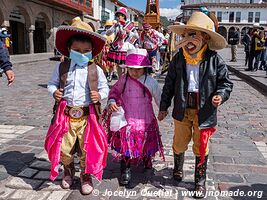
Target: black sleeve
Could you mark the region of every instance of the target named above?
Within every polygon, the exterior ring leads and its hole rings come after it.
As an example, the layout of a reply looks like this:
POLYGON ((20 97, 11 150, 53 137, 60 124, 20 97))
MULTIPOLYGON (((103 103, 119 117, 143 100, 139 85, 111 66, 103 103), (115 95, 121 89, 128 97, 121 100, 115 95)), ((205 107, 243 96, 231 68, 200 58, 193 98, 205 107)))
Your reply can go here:
POLYGON ((10 62, 8 50, 6 48, 2 48, 2 45, 0 48, 0 70, 1 68, 4 72, 8 70, 12 69, 12 63, 10 62))
POLYGON ((164 84, 162 93, 161 98, 160 107, 160 111, 167 111, 169 106, 171 105, 171 101, 174 95, 175 82, 176 78, 176 66, 178 59, 179 53, 177 53, 172 60, 169 66, 167 75, 165 79, 165 84, 164 84))
POLYGON ((217 76, 217 87, 215 95, 220 95, 222 98, 222 103, 229 99, 231 93, 233 88, 233 84, 230 80, 228 71, 228 67, 220 56, 218 56, 217 76))

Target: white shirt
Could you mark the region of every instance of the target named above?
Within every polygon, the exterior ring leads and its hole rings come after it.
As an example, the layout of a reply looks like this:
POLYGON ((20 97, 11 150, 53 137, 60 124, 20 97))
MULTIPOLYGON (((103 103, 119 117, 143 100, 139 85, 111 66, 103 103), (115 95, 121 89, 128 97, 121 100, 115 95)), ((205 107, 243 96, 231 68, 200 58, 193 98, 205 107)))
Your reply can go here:
POLYGON ((188 88, 188 92, 198 92, 199 88, 199 64, 195 65, 187 64, 186 67, 187 72, 188 88))
MULTIPOLYGON (((76 64, 72 61, 71 62, 71 63, 67 78, 66 83, 64 90, 63 99, 66 100, 68 105, 71 106, 88 106, 91 102, 90 95, 90 91, 88 81, 88 66, 86 63, 85 65, 81 67, 76 64)), ((107 98, 109 91, 109 89, 106 78, 104 74, 102 69, 98 66, 97 65, 98 81, 98 88, 101 99, 107 98)), ((48 92, 52 95, 59 87, 60 82, 59 71, 59 67, 60 63, 57 63, 54 71, 51 78, 48 83, 48 92)))

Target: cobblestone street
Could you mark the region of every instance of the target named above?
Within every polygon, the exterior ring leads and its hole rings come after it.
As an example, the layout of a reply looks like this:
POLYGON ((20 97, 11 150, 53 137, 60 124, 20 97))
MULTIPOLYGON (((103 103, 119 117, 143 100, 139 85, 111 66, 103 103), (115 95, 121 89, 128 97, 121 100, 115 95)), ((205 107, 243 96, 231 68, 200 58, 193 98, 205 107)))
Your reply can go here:
MULTIPOLYGON (((178 184, 172 179, 173 157, 172 151, 173 121, 170 114, 160 125, 166 161, 164 162, 156 158, 153 163, 154 170, 145 170, 141 167, 134 167, 132 181, 127 188, 119 186, 118 180, 120 173, 120 164, 112 160, 112 155, 108 159, 108 165, 104 171, 103 181, 99 183, 94 179, 95 191, 89 196, 81 196, 79 189, 79 165, 76 161, 76 176, 75 183, 70 191, 61 189, 60 184, 63 174, 61 168, 59 176, 54 183, 48 179, 50 165, 43 147, 45 135, 52 116, 53 99, 48 94, 46 86, 54 67, 54 62, 42 60, 42 61, 23 64, 16 63, 14 67, 16 78, 15 84, 7 88, 5 78, 0 79, 0 166, 0 199, 24 200, 54 200, 107 199, 112 200, 127 199, 138 199, 142 200, 153 199, 191 199, 190 195, 184 195, 182 191, 191 191, 194 187, 194 157, 191 146, 186 153, 185 164, 185 176, 184 181, 178 184), (115 191, 121 191, 122 196, 115 195, 115 191), (111 193, 106 193, 106 189, 111 193)), ((208 195, 207 199, 241 199, 267 199, 267 125, 266 121, 267 111, 267 97, 249 85, 243 80, 231 73, 231 79, 234 84, 234 89, 229 100, 219 108, 218 117, 218 130, 212 137, 210 141, 210 151, 207 178, 207 191, 244 191, 246 196, 225 197, 221 195, 208 195), (250 191, 255 192, 253 197, 250 191)), ((164 83, 164 76, 158 79, 162 87, 164 83)), ((226 49, 229 53, 224 54, 230 57, 230 49, 226 49)), ((241 67, 243 62, 242 58, 238 63, 241 67)), ((155 107, 155 113, 159 109, 155 107)))

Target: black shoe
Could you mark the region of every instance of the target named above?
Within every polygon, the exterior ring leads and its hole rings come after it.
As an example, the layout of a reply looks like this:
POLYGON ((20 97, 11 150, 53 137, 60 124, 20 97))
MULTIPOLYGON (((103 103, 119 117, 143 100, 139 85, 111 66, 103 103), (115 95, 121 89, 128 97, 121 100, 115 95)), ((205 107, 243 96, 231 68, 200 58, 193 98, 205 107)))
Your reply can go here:
POLYGON ((130 163, 129 159, 123 159, 121 162, 121 172, 120 179, 119 181, 121 185, 128 185, 130 181, 131 177, 131 174, 130 163))
POLYGON ((254 72, 255 72, 259 69, 256 68, 251 71, 254 72))
POLYGON ((203 164, 198 167, 197 167, 200 162, 200 157, 197 156, 196 158, 195 169, 195 194, 194 198, 204 198, 206 194, 206 174, 207 166, 208 156, 205 156, 205 160, 203 164))
POLYGON ((246 68, 245 71, 253 71, 250 69, 246 68))
POLYGON ((182 181, 184 173, 183 175, 184 154, 185 153, 175 154, 174 152, 174 163, 173 178, 177 181, 179 182, 182 181))

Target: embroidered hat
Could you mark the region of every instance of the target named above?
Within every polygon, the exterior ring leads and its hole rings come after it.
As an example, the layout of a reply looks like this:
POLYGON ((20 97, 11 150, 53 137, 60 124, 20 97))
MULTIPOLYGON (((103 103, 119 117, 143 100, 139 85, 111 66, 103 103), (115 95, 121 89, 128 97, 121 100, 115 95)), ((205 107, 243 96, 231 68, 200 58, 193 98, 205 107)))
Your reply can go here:
POLYGON ((123 14, 127 19, 127 9, 125 7, 121 7, 117 10, 119 11, 116 11, 115 16, 118 14, 123 14))
POLYGON ((77 17, 72 20, 72 22, 70 26, 60 26, 57 31, 56 34, 55 46, 58 51, 63 55, 65 56, 69 56, 69 51, 67 45, 68 42, 71 37, 75 35, 79 35, 88 37, 92 43, 93 48, 92 52, 93 56, 94 57, 99 54, 102 50, 105 44, 106 39, 104 37, 97 33, 93 31, 92 27, 88 24, 84 22, 79 18, 81 17, 77 17))
POLYGON ((179 35, 181 35, 183 34, 185 29, 188 29, 200 31, 207 33, 210 36, 210 40, 208 42, 209 49, 213 50, 217 50, 222 49, 226 47, 227 43, 224 37, 215 31, 215 27, 214 23, 207 15, 202 12, 194 12, 190 18, 189 19, 186 25, 172 25, 168 27, 171 31, 179 35))
POLYGON ((146 49, 141 49, 135 48, 137 49, 131 49, 127 51, 127 54, 125 64, 121 65, 119 65, 123 68, 134 68, 138 69, 147 67, 150 68, 152 67, 149 58, 148 53, 146 49))

